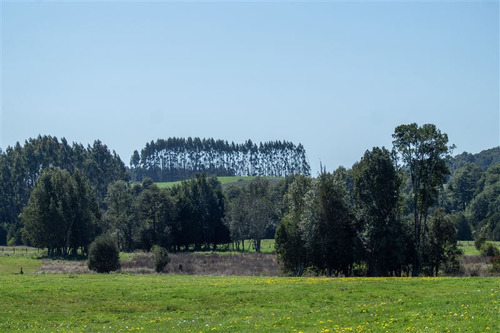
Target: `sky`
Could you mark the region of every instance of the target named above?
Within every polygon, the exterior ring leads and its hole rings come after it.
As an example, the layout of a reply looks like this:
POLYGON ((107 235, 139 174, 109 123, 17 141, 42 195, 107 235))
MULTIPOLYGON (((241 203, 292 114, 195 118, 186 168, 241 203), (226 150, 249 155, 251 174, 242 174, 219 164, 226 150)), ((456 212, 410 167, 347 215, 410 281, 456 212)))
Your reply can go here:
POLYGON ((396 126, 415 122, 419 124, 434 123, 456 145, 455 154, 465 151, 474 153, 500 145, 499 85, 499 1, 469 1, 314 2, 260 1, 256 2, 114 1, 26 1, 2 0, 1 5, 1 79, 0 145, 2 149, 40 134, 54 136, 87 145, 98 139, 117 152, 127 166, 134 149, 141 150, 149 141, 173 136, 223 139, 231 142, 285 140, 304 144, 314 176, 321 164, 329 171, 341 166, 350 167, 369 149, 375 146, 392 147, 392 134, 396 126))

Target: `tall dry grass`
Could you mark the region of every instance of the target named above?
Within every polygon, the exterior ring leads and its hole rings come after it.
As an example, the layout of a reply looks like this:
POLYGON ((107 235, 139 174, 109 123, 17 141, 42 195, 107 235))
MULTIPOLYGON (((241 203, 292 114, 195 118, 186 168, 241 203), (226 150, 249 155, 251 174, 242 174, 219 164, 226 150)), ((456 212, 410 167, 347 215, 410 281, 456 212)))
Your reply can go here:
MULTIPOLYGON (((165 273, 193 275, 229 275, 252 276, 277 276, 281 275, 281 267, 277 262, 275 254, 254 253, 234 254, 202 253, 174 253, 169 255, 171 260, 164 270, 165 273)), ((143 252, 135 252, 130 259, 121 260, 121 268, 118 272, 134 274, 155 274, 153 253, 143 252)), ((93 273, 88 269, 86 261, 69 261, 44 259, 40 273, 93 273)))
MULTIPOLYGON (((220 275, 227 276, 231 275, 242 276, 282 276, 281 266, 277 262, 275 254, 259 253, 226 254, 222 253, 194 253, 169 253, 171 260, 164 270, 164 273, 192 275, 220 275)), ((492 271, 492 265, 489 257, 473 256, 463 256, 460 260, 460 271, 450 275, 455 276, 500 276, 500 273, 492 271)), ((155 274, 153 254, 148 252, 136 252, 121 261, 121 269, 117 272, 133 274, 155 274)), ((40 273, 66 273, 83 274, 94 273, 88 269, 86 260, 60 260, 44 259, 40 273)))
POLYGON ((464 256, 460 258, 460 265, 461 275, 469 277, 480 276, 496 276, 500 275, 499 273, 492 272, 491 257, 473 256, 464 256))

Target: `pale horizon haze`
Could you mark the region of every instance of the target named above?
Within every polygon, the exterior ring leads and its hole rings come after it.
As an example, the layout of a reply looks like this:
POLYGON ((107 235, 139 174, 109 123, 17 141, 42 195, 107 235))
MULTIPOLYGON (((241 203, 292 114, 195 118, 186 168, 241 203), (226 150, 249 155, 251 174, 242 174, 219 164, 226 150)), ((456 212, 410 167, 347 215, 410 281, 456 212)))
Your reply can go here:
POLYGON ((349 168, 374 146, 392 147, 392 133, 397 125, 411 123, 434 123, 456 146, 454 155, 465 151, 474 153, 500 145, 499 85, 499 1, 439 2, 430 1, 354 2, 270 2, 100 1, 1 1, 1 77, 0 148, 5 148, 39 135, 50 135, 87 145, 98 139, 117 152, 127 166, 134 150, 141 150, 148 141, 171 137, 195 137, 221 139, 231 142, 285 140, 304 144, 314 176, 321 163, 330 171, 341 165, 349 168))

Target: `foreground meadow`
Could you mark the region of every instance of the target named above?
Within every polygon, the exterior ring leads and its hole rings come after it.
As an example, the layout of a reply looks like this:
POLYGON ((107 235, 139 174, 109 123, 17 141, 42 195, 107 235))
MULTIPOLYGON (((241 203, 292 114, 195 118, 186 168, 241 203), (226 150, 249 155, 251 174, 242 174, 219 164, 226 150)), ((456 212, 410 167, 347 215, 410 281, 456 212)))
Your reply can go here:
POLYGON ((221 331, 331 332, 340 331, 425 331, 500 331, 500 278, 295 278, 183 276, 178 275, 78 274, 0 274, 0 331, 52 331, 56 332, 87 331, 181 331, 192 332, 221 331))

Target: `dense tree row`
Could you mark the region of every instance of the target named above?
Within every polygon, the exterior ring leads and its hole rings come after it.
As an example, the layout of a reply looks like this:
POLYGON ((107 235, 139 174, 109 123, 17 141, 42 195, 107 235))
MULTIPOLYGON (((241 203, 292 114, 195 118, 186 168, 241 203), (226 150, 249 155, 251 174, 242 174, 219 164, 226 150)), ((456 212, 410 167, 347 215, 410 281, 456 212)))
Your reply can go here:
POLYGON ((277 176, 282 177, 294 174, 310 175, 310 167, 307 161, 304 147, 300 144, 296 146, 292 142, 283 141, 265 142, 258 145, 249 140, 242 144, 229 143, 222 140, 191 138, 170 138, 166 140, 161 139, 146 144, 140 154, 135 150, 130 161, 132 178, 139 181, 145 177, 149 177, 156 181, 174 181, 191 178, 200 173, 221 176, 277 176))
POLYGON ((447 160, 447 164, 452 174, 453 174, 460 168, 467 164, 472 163, 476 165, 482 169, 480 170, 486 171, 492 165, 500 163, 500 147, 496 147, 484 150, 479 153, 475 154, 464 152, 454 157, 447 160))
MULTIPOLYGON (((376 147, 366 153, 351 169, 339 168, 331 174, 323 169, 317 178, 310 178, 303 172, 276 180, 255 179, 247 185, 238 184, 223 188, 216 178, 207 178, 203 173, 170 189, 159 188, 151 178, 144 178, 142 183, 129 183, 127 171, 118 156, 99 141, 87 148, 48 136, 32 139, 0 153, 0 244, 6 240, 13 244, 19 242, 48 248, 50 254, 63 255, 87 252, 90 243, 97 235, 108 234, 117 244, 121 251, 148 250, 157 245, 172 251, 214 249, 219 244, 233 243, 236 249, 245 249, 245 240, 250 240, 259 252, 261 239, 276 237, 276 248, 279 259, 290 274, 301 275, 307 270, 330 275, 366 274, 371 276, 436 274, 443 269, 451 271, 457 268, 457 239, 481 239, 500 240, 500 163, 493 162, 484 171, 477 161, 497 161, 500 150, 488 150, 487 158, 474 157, 476 161, 463 164, 450 174, 451 152, 447 136, 432 125, 398 125, 393 135, 393 151, 376 147)), ((141 159, 136 151, 133 166, 137 172, 141 167, 141 159)), ((226 143, 220 141, 198 140, 207 146, 226 143)), ((207 161, 200 152, 193 161, 207 161)), ((171 160, 157 158, 161 166, 171 160)), ((244 149, 240 147, 240 158, 246 159, 244 149)), ((213 163, 209 168, 216 169, 222 164, 213 163)), ((256 146, 247 142, 249 149, 256 146)), ((262 165, 254 170, 265 170, 262 165)), ((284 143, 274 143, 280 148, 284 143)))
POLYGON ((220 183, 215 177, 206 178, 203 174, 170 188, 159 189, 149 178, 144 180, 141 185, 137 184, 132 186, 125 182, 121 181, 110 184, 106 201, 108 208, 104 215, 102 230, 115 238, 121 250, 130 251, 139 248, 148 250, 157 244, 172 251, 201 250, 215 249, 218 244, 228 244, 233 241, 237 250, 245 250, 244 240, 252 240, 255 249, 260 252, 260 241, 265 238, 272 238, 279 223, 279 213, 283 195, 286 190, 286 186, 293 178, 286 178, 272 185, 266 180, 257 177, 246 186, 230 186, 224 194, 220 183))
POLYGON ((286 209, 283 220, 276 233, 276 247, 279 259, 291 274, 301 275, 307 268, 330 275, 351 275, 358 271, 371 276, 437 274, 441 267, 456 265, 457 250, 456 245, 456 230, 452 218, 441 210, 435 208, 440 190, 448 172, 445 161, 452 147, 447 146, 448 138, 433 125, 422 125, 411 124, 397 127, 394 134, 393 152, 376 147, 366 153, 349 171, 341 167, 332 174, 323 170, 318 178, 297 177, 285 195, 286 209))
POLYGON ((64 255, 71 254, 76 255, 79 248, 86 254, 88 246, 95 236, 97 229, 97 222, 100 218, 97 201, 88 179, 77 170, 72 176, 67 171, 57 168, 48 168, 43 171, 36 183, 28 202, 21 215, 21 219, 24 225, 23 230, 24 242, 40 248, 47 248, 49 255, 64 255))
POLYGON ((217 244, 230 242, 229 229, 224 223, 225 202, 220 183, 214 178, 207 178, 201 175, 194 179, 189 180, 172 189, 160 189, 149 179, 145 179, 142 184, 131 185, 121 180, 109 184, 105 201, 107 209, 101 219, 95 195, 85 177, 78 170, 71 176, 67 171, 56 168, 45 169, 37 182, 29 201, 22 214, 24 241, 31 245, 48 248, 50 254, 73 254, 80 250, 85 254, 91 241, 99 234, 108 234, 115 240, 121 251, 132 251, 136 249, 150 250, 155 244, 175 251, 193 249, 197 250, 215 248, 217 244))
POLYGON ((440 204, 445 208, 446 213, 451 214, 458 230, 458 239, 463 240, 470 240, 483 238, 500 241, 500 146, 482 151, 478 154, 462 153, 447 161, 452 174, 444 189, 440 204))
MULTIPOLYGON (((0 152, 0 230, 8 234, 7 238, 10 244, 19 244, 21 240, 19 216, 23 208, 27 203, 36 182, 45 168, 52 167, 58 167, 67 171, 72 174, 78 169, 84 177, 89 179, 91 185, 96 194, 99 205, 103 207, 108 184, 118 179, 127 180, 128 176, 125 166, 116 153, 112 152, 101 142, 97 140, 93 144, 86 147, 75 143, 71 145, 64 139, 59 140, 55 137, 47 136, 38 136, 37 138, 28 140, 22 145, 18 143, 13 147, 8 147, 5 152, 0 152)), ((4 242, 5 238, 0 238, 0 245, 4 242)))
POLYGON ((452 214, 457 226, 459 239, 464 240, 470 240, 482 237, 492 240, 500 240, 500 163, 491 165, 486 171, 482 171, 475 163, 467 163, 457 170, 451 177, 444 189, 441 203, 447 213, 452 214))

